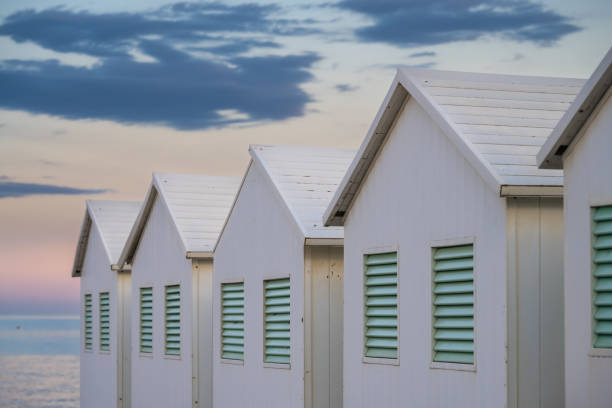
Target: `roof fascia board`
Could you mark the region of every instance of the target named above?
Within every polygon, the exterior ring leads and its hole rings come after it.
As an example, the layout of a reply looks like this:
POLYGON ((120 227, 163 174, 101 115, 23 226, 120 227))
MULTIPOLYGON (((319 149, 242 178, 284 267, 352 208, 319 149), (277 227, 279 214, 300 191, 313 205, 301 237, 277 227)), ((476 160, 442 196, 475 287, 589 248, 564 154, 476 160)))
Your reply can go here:
POLYGON ((214 257, 214 253, 210 251, 187 251, 186 254, 186 259, 213 259, 214 257))
POLYGON ((131 264, 135 253, 139 244, 144 228, 147 222, 154 203, 158 193, 156 188, 153 183, 151 183, 148 190, 138 215, 133 225, 117 263, 121 269, 127 264, 131 264))
POLYGON ((82 272, 82 268, 85 256, 92 224, 88 209, 86 208, 84 217, 82 223, 77 245, 77 250, 75 254, 71 276, 74 277, 80 277, 82 272))
POLYGON ((537 154, 537 165, 544 169, 559 169, 563 168, 562 158, 567 149, 579 139, 580 132, 585 126, 609 90, 612 83, 612 48, 610 48, 603 59, 561 119, 537 154))
POLYGON ((348 198, 351 189, 356 190, 352 193, 355 194, 361 184, 360 176, 363 174, 364 179, 372 163, 373 158, 369 153, 378 151, 386 138, 394 123, 398 112, 404 104, 409 95, 404 95, 405 90, 399 82, 399 70, 395 76, 385 97, 366 135, 366 136, 332 198, 323 216, 324 226, 340 226, 344 225, 345 215, 352 203, 354 196, 348 198), (335 217, 341 205, 347 198, 349 202, 343 216, 335 217), (378 127, 383 121, 391 123, 384 133, 377 132, 378 127), (396 110, 392 105, 393 100, 400 103, 396 110), (357 184, 356 188, 353 184, 357 184))
POLYGON ((188 249, 187 244, 183 236, 182 232, 179 228, 174 212, 170 205, 168 201, 161 182, 159 173, 153 173, 153 183, 157 189, 158 194, 162 199, 163 203, 169 214, 175 229, 179 236, 181 241, 184 252, 187 253, 188 249))
POLYGON ((305 241, 305 245, 308 246, 344 246, 344 239, 342 238, 306 238, 305 241))
POLYGON ((222 227, 217 237, 212 253, 215 253, 221 237, 223 234, 236 205, 238 198, 242 190, 250 170, 253 163, 253 159, 250 159, 246 170, 243 174, 241 182, 239 187, 236 193, 229 211, 225 219, 222 227))
POLYGON ((501 185, 500 197, 563 197, 563 186, 540 186, 530 185, 526 186, 508 185, 501 185))
POLYGON ((274 192, 274 194, 277 199, 281 204, 281 205, 287 212, 289 216, 293 221, 293 223, 301 235, 306 239, 307 236, 300 223, 296 215, 290 207, 288 203, 282 195, 281 191, 278 185, 272 176, 270 169, 266 166, 265 161, 261 158, 256 150, 257 145, 250 145, 249 148, 249 152, 254 162, 256 163, 264 170, 265 176, 264 178, 267 179, 274 192))
POLYGON ((431 99, 418 82, 418 80, 412 77, 409 73, 404 70, 399 70, 400 82, 417 101, 446 135, 476 171, 483 179, 495 192, 499 193, 502 184, 501 180, 491 165, 482 158, 480 154, 471 147, 471 143, 464 138, 459 130, 454 126, 452 121, 441 111, 436 103, 431 99))
POLYGON ((113 261, 111 254, 106 241, 100 228, 100 224, 97 219, 94 209, 90 200, 86 201, 87 210, 91 219, 97 230, 105 251, 108 260, 110 265, 113 261))

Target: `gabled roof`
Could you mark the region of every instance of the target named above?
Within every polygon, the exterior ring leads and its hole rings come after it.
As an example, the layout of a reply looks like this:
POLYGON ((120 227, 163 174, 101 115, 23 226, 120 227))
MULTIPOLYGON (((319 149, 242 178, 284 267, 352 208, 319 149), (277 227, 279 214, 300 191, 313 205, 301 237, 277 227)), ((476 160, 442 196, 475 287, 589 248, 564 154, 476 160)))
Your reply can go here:
POLYGON ((612 49, 611 47, 592 75, 588 80, 565 114, 561 119, 543 146, 537 156, 537 161, 540 168, 557 169, 563 168, 562 156, 568 147, 572 144, 582 128, 589 119, 612 84, 612 49))
POLYGON ((329 239, 343 238, 344 232, 342 227, 325 227, 322 223, 322 216, 355 154, 356 150, 325 147, 279 146, 251 145, 249 151, 253 161, 259 164, 265 171, 278 193, 278 197, 282 200, 293 217, 306 239, 331 238, 329 239))
POLYGON ((130 264, 136 251, 156 198, 167 208, 179 235, 187 257, 212 257, 213 251, 221 229, 228 214, 241 180, 236 177, 213 176, 190 174, 162 174, 154 173, 153 178, 145 199, 119 259, 119 265, 130 264))
POLYGON ((358 189, 408 98, 413 97, 491 188, 501 195, 560 195, 563 181, 561 171, 537 169, 536 154, 558 121, 567 109, 584 83, 582 79, 551 78, 457 72, 402 68, 398 70, 388 93, 355 158, 324 215, 325 225, 342 225, 346 214, 358 189))
POLYGON ((100 235, 110 267, 117 264, 121 251, 128 237, 130 231, 139 211, 141 203, 137 202, 121 201, 95 200, 86 200, 86 209, 75 256, 72 272, 73 277, 80 276, 84 260, 92 225, 96 225, 100 235))

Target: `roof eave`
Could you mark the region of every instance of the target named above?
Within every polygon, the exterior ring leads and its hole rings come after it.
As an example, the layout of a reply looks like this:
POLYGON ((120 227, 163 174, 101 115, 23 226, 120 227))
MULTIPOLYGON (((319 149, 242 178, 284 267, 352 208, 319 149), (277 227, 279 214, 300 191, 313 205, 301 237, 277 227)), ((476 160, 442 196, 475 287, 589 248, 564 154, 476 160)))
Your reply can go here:
POLYGON ((378 151, 384 142, 399 112, 409 96, 408 92, 400 83, 399 70, 395 75, 388 92, 377 114, 368 131, 365 139, 355 156, 323 215, 324 226, 343 226, 346 214, 360 183, 365 176, 378 151))
POLYGON ((81 277, 82 268, 85 256, 86 249, 88 244, 89 234, 91 230, 92 221, 87 206, 85 212, 77 244, 77 251, 76 249, 71 275, 73 277, 81 277))
POLYGON ((132 227, 120 256, 117 262, 118 268, 122 269, 126 267, 127 264, 131 264, 132 260, 141 238, 145 226, 151 211, 157 195, 158 195, 157 189, 152 181, 138 215, 132 227))
POLYGON ((610 88, 612 81, 612 48, 610 48, 605 56, 574 101, 559 122, 540 150, 537 155, 537 165, 543 169, 563 169, 563 156, 565 152, 576 140, 576 136, 578 135, 610 88))

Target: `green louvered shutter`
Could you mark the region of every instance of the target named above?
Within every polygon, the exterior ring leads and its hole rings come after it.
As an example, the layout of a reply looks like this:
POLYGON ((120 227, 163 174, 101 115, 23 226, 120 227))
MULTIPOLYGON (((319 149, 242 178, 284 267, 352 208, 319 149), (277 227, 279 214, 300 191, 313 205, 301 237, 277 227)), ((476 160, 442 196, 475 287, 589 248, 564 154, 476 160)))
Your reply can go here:
POLYGON ((244 282, 239 282, 235 283, 222 283, 222 358, 236 360, 244 360, 244 282))
POLYGON ((264 315, 265 323, 264 338, 265 344, 264 361, 271 363, 290 364, 290 278, 270 280, 264 282, 264 315))
POLYGON ((153 337, 153 290, 150 286, 145 288, 140 288, 140 353, 152 353, 153 337))
POLYGON ((180 335, 181 331, 180 312, 180 285, 171 285, 165 287, 165 355, 180 355, 180 335))
POLYGON ((593 212, 594 227, 593 232, 594 292, 594 348, 612 348, 612 205, 596 208, 593 212))
POLYGON ((434 352, 433 361, 438 362, 469 364, 474 364, 474 292, 473 257, 473 244, 434 249, 434 288, 433 292, 434 304, 433 310, 434 338, 433 348, 434 352))
POLYGON ((99 294, 100 330, 100 350, 106 351, 110 350, 110 297, 109 292, 103 292, 99 294))
POLYGON ((398 337, 397 260, 397 252, 365 255, 365 357, 397 359, 398 355, 398 337))
POLYGON ((85 294, 84 297, 84 342, 84 346, 86 350, 91 350, 93 342, 93 322, 92 299, 92 294, 85 294))

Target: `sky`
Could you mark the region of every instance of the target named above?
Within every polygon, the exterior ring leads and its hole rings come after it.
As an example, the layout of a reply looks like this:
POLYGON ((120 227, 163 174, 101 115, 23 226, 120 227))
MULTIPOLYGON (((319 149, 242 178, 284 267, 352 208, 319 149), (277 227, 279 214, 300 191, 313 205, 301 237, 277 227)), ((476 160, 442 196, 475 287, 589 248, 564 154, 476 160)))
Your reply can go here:
POLYGON ((494 0, 319 0, 178 2, 153 0, 95 1, 3 0, 0 4, 0 314, 78 313, 79 279, 69 277, 86 199, 142 200, 154 171, 241 176, 248 165, 248 144, 291 144, 358 148, 371 123, 398 66, 479 72, 588 78, 612 44, 612 3, 608 0, 494 0))

